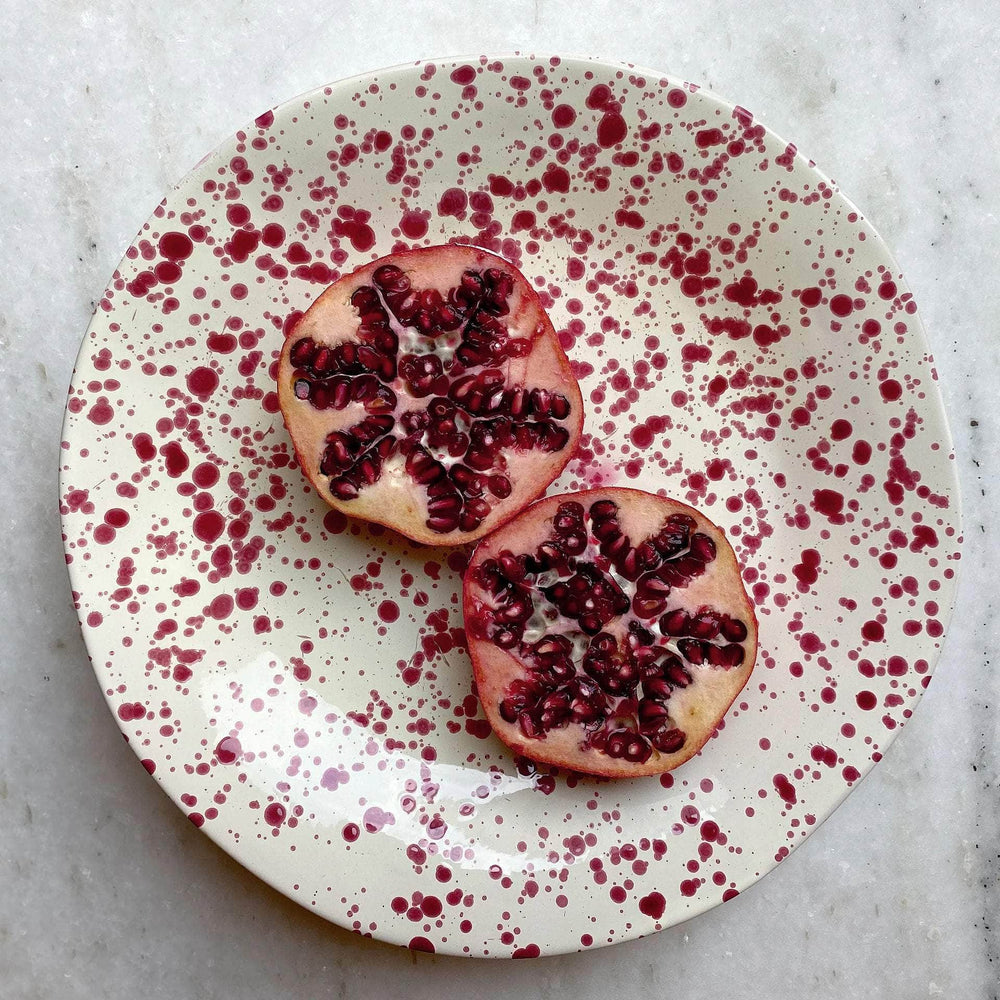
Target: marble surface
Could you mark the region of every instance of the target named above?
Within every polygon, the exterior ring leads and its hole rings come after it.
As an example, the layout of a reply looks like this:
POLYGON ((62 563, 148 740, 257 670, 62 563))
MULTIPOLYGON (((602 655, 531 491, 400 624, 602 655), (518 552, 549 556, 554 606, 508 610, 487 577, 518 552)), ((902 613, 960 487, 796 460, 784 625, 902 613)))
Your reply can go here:
POLYGON ((682 995, 995 998, 1000 977, 1000 872, 996 564, 1000 554, 992 505, 1000 480, 997 451, 1000 411, 992 382, 1000 360, 997 197, 998 22, 985 0, 948 5, 848 1, 834 7, 680 1, 664 12, 634 2, 580 4, 543 0, 453 8, 418 0, 375 19, 371 4, 262 3, 256 0, 135 4, 14 1, 0 45, 6 109, 0 192, 0 359, 5 547, 0 713, 0 996, 9 997, 422 997, 466 993, 506 997, 682 995), (918 300, 949 412, 964 502, 966 543, 956 612, 935 677, 916 713, 885 759, 827 823, 762 882, 725 906, 652 938, 590 953, 503 966, 420 955, 354 937, 302 910, 246 872, 193 827, 152 782, 121 738, 88 665, 63 562, 56 496, 61 418, 75 354, 93 306, 125 248, 164 192, 219 141, 265 108, 326 81, 424 57, 494 50, 591 55, 653 67, 711 88, 751 110, 833 176, 887 238, 918 300))

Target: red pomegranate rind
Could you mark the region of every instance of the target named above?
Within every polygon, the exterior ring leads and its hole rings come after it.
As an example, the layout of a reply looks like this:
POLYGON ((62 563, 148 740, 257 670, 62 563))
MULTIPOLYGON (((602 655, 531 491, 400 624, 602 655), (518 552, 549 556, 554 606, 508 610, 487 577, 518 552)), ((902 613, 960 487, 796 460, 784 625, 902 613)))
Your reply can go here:
POLYGON ((505 260, 473 246, 450 245, 405 251, 368 263, 327 288, 287 334, 278 365, 278 400, 301 467, 325 502, 352 517, 384 524, 417 541, 437 546, 469 543, 490 532, 543 493, 571 459, 583 428, 583 406, 578 384, 539 297, 522 274, 505 260))
POLYGON ((698 511, 678 501, 632 489, 608 488, 548 497, 537 502, 478 545, 465 576, 463 599, 468 644, 483 710, 497 735, 517 754, 579 772, 612 777, 636 777, 670 771, 693 757, 713 734, 751 674, 757 654, 757 622, 734 551, 721 530, 698 511))

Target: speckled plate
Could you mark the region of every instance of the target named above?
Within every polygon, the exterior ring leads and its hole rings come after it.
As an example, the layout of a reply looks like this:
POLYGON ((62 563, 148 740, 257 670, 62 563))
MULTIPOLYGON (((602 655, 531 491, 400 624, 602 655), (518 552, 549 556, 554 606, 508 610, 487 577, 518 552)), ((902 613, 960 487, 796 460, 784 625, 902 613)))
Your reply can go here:
POLYGON ((425 950, 476 956, 536 955, 596 947, 644 935, 696 915, 747 888, 806 838, 884 754, 928 684, 952 605, 960 541, 959 502, 949 434, 915 303, 881 238, 828 178, 741 108, 659 73, 573 58, 483 58, 403 66, 332 85, 265 113, 209 156, 160 203, 113 275, 81 347, 67 408, 60 474, 65 550, 88 650, 115 719, 143 764, 185 813, 231 855, 303 906, 359 933, 425 950), (703 753, 664 779, 609 782, 550 772, 511 759, 478 711, 457 596, 467 551, 422 548, 327 511, 296 468, 271 379, 286 320, 337 275, 397 247, 451 241, 473 242, 507 256, 537 283, 581 380, 588 407, 584 446, 553 491, 615 482, 668 492, 701 508, 730 532, 759 611, 762 652, 750 682, 703 753))

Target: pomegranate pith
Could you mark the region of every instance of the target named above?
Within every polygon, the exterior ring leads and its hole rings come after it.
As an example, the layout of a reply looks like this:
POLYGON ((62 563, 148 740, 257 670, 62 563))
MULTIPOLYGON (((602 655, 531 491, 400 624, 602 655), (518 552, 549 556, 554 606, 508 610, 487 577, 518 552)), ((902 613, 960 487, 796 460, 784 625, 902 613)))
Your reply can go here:
POLYGON ((751 674, 757 651, 757 621, 742 582, 736 555, 722 531, 698 511, 675 500, 633 489, 607 488, 549 497, 537 502, 479 544, 466 572, 463 595, 466 631, 481 702, 494 731, 513 750, 536 761, 598 776, 633 777, 669 771, 691 758, 710 738, 751 674))
POLYGON ((278 400, 302 469, 327 503, 356 518, 382 523, 417 541, 439 545, 467 544, 490 532, 543 493, 571 459, 582 431, 583 407, 579 387, 539 297, 521 273, 506 261, 476 247, 450 245, 405 251, 367 264, 333 283, 289 330, 278 364, 278 400))

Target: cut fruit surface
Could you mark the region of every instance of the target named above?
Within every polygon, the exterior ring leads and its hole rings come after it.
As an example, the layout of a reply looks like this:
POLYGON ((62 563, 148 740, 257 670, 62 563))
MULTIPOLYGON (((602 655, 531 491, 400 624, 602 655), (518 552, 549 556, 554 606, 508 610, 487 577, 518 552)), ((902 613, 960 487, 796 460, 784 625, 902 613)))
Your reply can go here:
POLYGON ((537 761, 599 776, 634 777, 672 770, 692 757, 710 738, 750 676, 757 654, 757 622, 734 552, 722 531, 695 509, 674 500, 633 489, 607 488, 549 497, 534 504, 478 545, 465 575, 463 599, 467 637, 482 707, 496 734, 514 751, 537 761))
POLYGON ((339 279, 290 327, 278 363, 278 400, 302 470, 326 502, 350 516, 383 524, 415 540, 434 545, 464 544, 484 536, 542 494, 572 458, 582 432, 583 408, 579 387, 540 299, 523 275, 505 260, 476 247, 449 245, 404 251, 375 261, 339 279))

